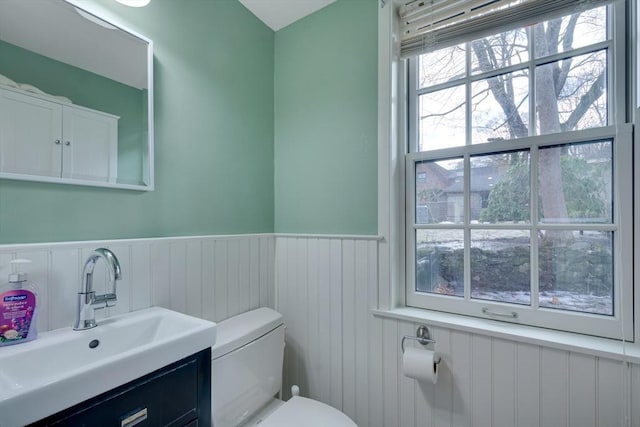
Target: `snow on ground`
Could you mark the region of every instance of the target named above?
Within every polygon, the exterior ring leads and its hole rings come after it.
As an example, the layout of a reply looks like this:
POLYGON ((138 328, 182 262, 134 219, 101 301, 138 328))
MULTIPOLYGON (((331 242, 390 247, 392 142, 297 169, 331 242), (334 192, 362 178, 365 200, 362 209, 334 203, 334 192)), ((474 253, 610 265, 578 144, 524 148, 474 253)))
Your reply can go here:
MULTIPOLYGON (((539 293, 540 306, 545 308, 560 309, 606 315, 613 315, 612 300, 612 296, 599 296, 591 294, 579 294, 563 291, 544 291, 539 293)), ((494 292, 485 291, 473 291, 472 298, 526 305, 530 305, 530 293, 521 291, 515 292, 496 291, 494 292)))

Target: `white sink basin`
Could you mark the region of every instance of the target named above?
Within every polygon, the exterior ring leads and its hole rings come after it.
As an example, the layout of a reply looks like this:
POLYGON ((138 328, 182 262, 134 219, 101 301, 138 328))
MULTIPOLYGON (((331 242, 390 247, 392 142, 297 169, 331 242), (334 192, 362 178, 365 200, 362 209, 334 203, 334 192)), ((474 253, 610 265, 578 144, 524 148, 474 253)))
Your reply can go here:
POLYGON ((215 323, 196 318, 159 307, 153 307, 102 320, 96 328, 84 331, 73 331, 70 327, 42 333, 32 342, 0 348, 0 426, 5 427, 23 426, 81 402, 211 346, 215 343, 215 323), (89 345, 94 339, 99 341, 97 347, 91 349, 89 345))

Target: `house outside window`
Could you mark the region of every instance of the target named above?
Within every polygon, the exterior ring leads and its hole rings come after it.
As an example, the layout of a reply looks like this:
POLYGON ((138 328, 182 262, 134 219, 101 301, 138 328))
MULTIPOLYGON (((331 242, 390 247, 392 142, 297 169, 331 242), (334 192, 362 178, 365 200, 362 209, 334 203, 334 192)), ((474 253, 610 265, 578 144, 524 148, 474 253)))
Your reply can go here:
POLYGON ((624 1, 619 2, 538 20, 536 25, 516 28, 449 46, 431 49, 408 60, 409 152, 406 157, 406 249, 407 305, 615 338, 631 335, 632 296, 632 202, 631 125, 626 124, 624 1))

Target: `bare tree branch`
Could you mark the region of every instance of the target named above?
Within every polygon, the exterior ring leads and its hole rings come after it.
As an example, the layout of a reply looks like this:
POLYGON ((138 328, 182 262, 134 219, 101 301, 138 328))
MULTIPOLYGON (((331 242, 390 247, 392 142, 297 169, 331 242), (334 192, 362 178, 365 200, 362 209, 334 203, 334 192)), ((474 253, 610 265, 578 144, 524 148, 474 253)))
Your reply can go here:
MULTIPOLYGON (((489 86, 496 100, 500 105, 508 121, 510 129, 515 137, 522 137, 527 136, 528 130, 526 125, 517 112, 517 108, 513 98, 509 96, 504 86, 496 77, 488 79, 489 86)), ((491 48, 485 45, 482 40, 472 42, 472 47, 478 59, 480 67, 483 71, 489 71, 493 69, 489 55, 491 48)))
MULTIPOLYGON (((565 84, 572 66, 572 58, 566 58, 562 63, 561 68, 558 67, 554 72, 554 78, 556 86, 556 94, 559 96, 565 84)), ((575 29, 579 16, 579 14, 573 14, 569 19, 563 42, 563 50, 566 51, 572 49, 575 29)))
POLYGON ((573 130, 578 123, 586 113, 594 102, 603 94, 605 82, 605 74, 603 71, 594 82, 587 92, 583 95, 567 120, 560 125, 563 131, 573 130))
POLYGON ((423 115, 419 117, 421 120, 427 118, 434 117, 438 117, 445 116, 458 109, 464 105, 466 103, 462 102, 451 109, 447 111, 436 113, 423 115))
MULTIPOLYGON (((510 117, 506 117, 506 120, 501 123, 497 126, 491 129, 494 131, 495 131, 504 126, 509 124, 509 121, 510 117)), ((528 100, 528 96, 524 96, 521 101, 517 104, 516 108, 516 112, 517 114, 517 109, 521 107, 524 102, 528 100)))
POLYGON ((472 111, 474 112, 478 111, 478 106, 491 95, 490 89, 488 88, 476 93, 472 95, 472 111), (478 97, 482 97, 479 100, 478 97))

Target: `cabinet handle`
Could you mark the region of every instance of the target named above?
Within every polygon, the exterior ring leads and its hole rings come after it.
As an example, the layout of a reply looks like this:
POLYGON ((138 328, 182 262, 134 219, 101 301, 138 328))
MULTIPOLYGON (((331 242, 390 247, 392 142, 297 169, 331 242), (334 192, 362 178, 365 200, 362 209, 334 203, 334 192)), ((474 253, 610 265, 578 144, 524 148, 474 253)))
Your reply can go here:
POLYGON ((147 419, 147 407, 132 414, 121 420, 121 427, 132 427, 138 424, 147 419))
POLYGON ((71 142, 69 141, 65 141, 65 145, 67 146, 71 145, 71 142))
POLYGON ((54 144, 58 145, 62 142, 58 139, 56 139, 54 142, 54 144))

